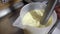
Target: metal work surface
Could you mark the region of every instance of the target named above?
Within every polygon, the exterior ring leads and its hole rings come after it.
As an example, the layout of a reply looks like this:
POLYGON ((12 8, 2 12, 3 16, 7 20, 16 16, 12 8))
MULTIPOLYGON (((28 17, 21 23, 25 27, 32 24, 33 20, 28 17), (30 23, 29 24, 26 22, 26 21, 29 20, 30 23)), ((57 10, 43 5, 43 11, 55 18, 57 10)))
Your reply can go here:
POLYGON ((20 9, 19 10, 15 11, 17 10, 11 12, 11 13, 7 15, 4 17, 0 18, 0 34, 23 34, 23 33, 22 29, 15 27, 12 26, 13 23, 19 15, 20 9))

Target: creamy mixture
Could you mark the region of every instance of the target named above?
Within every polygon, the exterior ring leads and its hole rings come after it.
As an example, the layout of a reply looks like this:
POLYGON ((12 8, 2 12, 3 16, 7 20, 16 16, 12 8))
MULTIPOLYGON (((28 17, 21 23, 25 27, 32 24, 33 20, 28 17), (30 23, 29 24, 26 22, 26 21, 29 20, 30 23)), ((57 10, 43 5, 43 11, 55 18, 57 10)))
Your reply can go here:
POLYGON ((38 27, 38 28, 42 27, 46 27, 50 25, 52 22, 52 17, 49 18, 51 19, 49 19, 47 24, 45 25, 41 25, 40 22, 41 19, 39 19, 43 16, 44 10, 32 10, 28 12, 27 12, 24 16, 22 20, 22 23, 25 27, 25 25, 33 27, 38 27))

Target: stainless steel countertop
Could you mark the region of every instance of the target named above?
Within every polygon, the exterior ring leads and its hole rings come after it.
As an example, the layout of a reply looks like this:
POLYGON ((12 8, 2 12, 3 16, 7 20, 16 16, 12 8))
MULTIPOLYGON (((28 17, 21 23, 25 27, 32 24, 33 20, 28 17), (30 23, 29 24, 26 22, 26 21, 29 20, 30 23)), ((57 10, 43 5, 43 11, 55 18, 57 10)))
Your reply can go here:
POLYGON ((19 15, 20 9, 13 11, 7 15, 1 18, 0 19, 0 34, 23 34, 23 30, 19 28, 15 27, 12 26, 13 22, 16 20, 19 15))
POLYGON ((60 20, 58 20, 59 23, 58 24, 54 31, 53 30, 52 34, 60 34, 60 20))

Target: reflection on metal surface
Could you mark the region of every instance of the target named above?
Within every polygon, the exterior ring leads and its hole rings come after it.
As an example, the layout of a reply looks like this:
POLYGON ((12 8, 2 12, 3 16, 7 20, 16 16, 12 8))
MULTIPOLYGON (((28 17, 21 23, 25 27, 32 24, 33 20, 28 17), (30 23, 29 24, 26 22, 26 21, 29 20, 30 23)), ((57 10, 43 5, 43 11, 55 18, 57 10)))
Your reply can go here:
POLYGON ((12 24, 16 19, 19 15, 20 11, 20 9, 14 11, 10 11, 12 12, 10 13, 9 14, 5 16, 0 19, 0 34, 23 34, 23 30, 19 28, 15 27, 12 26, 12 24))
POLYGON ((0 18, 6 15, 12 11, 8 8, 5 9, 1 10, 0 11, 0 18))

